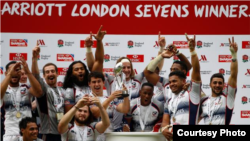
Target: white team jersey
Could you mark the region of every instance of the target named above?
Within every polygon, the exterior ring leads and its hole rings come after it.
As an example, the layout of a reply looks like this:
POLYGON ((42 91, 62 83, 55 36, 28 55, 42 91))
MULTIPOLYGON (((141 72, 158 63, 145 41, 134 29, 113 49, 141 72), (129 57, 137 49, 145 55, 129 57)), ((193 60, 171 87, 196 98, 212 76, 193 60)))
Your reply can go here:
MULTIPOLYGON (((163 105, 166 101, 168 97, 167 94, 168 94, 168 90, 165 88, 167 87, 169 83, 169 79, 162 77, 160 77, 160 79, 154 87, 154 93, 153 98, 154 98, 163 103, 163 105)), ((143 83, 144 83, 148 82, 146 78, 147 77, 143 77, 143 79, 141 85, 142 87, 143 83)))
POLYGON ((31 99, 32 95, 28 92, 28 86, 26 85, 19 85, 21 86, 17 87, 14 89, 9 86, 8 87, 3 98, 2 100, 1 98, 1 108, 4 108, 5 112, 5 119, 4 123, 5 127, 5 134, 3 135, 19 135, 20 130, 19 129, 19 122, 20 122, 22 118, 28 117, 32 117, 31 110, 32 110, 31 105, 31 99), (20 104, 20 117, 17 117, 17 106, 19 102, 20 104))
POLYGON ((201 88, 201 83, 190 82, 190 90, 188 91, 182 91, 178 94, 174 94, 174 93, 171 94, 171 98, 165 103, 164 108, 164 114, 169 114, 170 116, 170 122, 171 124, 190 125, 196 125, 198 121, 198 111, 200 102, 201 88))
POLYGON ((155 99, 152 99, 152 102, 148 105, 150 106, 144 106, 140 105, 140 98, 136 98, 138 99, 133 99, 130 103, 130 110, 129 114, 126 115, 129 117, 133 116, 132 117, 132 121, 133 129, 135 132, 141 132, 142 130, 148 132, 152 131, 154 126, 162 117, 164 108, 163 104, 159 101, 155 99), (141 125, 140 119, 141 118, 142 123, 141 125), (144 127, 141 126, 146 126, 144 127), (145 129, 142 129, 143 128, 145 129))
POLYGON ((88 140, 84 140, 85 141, 95 141, 96 135, 98 133, 95 129, 96 122, 92 123, 91 122, 90 126, 78 127, 80 126, 75 125, 70 127, 65 133, 61 134, 61 137, 62 141, 83 141, 83 139, 86 137, 87 139, 88 140), (83 130, 80 129, 83 128, 83 130), (86 136, 84 136, 85 134, 86 136))
MULTIPOLYGON (((129 93, 129 99, 131 100, 139 97, 139 92, 141 85, 140 81, 141 82, 143 77, 140 75, 136 75, 134 79, 130 79, 129 81, 126 81, 124 85, 126 86, 129 93)), ((114 110, 113 118, 111 122, 112 124, 113 122, 113 128, 115 132, 121 132, 122 130, 123 124, 123 120, 124 114, 119 112, 116 110, 114 110)), ((116 85, 115 77, 110 75, 106 73, 105 74, 105 86, 107 90, 109 96, 110 94, 116 90, 116 85)), ((114 100, 114 104, 117 105, 122 102, 123 102, 123 99, 121 98, 119 99, 114 100)))
POLYGON ((73 88, 67 88, 65 91, 65 97, 64 95, 65 100, 65 104, 75 104, 83 97, 85 96, 83 95, 89 94, 87 95, 93 96, 91 92, 91 89, 88 87, 80 87, 76 86, 73 88))
MULTIPOLYGON (((23 137, 19 137, 17 141, 23 141, 23 137)), ((32 141, 44 141, 42 139, 38 138, 35 140, 32 141)))
POLYGON ((236 88, 232 88, 229 84, 226 89, 227 90, 225 94, 224 93, 219 96, 215 97, 208 96, 210 97, 205 98, 201 104, 201 116, 204 120, 204 124, 221 125, 229 125, 232 115, 234 106, 234 102, 236 93, 236 88))

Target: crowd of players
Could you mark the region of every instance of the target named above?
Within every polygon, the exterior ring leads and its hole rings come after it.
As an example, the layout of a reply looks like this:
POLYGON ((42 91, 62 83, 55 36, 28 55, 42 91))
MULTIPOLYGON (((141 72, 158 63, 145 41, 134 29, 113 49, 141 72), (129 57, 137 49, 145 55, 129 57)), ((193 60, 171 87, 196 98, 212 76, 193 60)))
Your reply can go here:
POLYGON ((19 62, 14 61, 10 62, 6 65, 5 79, 1 82, 1 116, 4 117, 4 123, 1 135, 4 141, 31 141, 35 140, 52 141, 106 141, 105 133, 114 132, 162 132, 166 139, 170 140, 173 138, 172 129, 173 125, 196 125, 200 124, 215 125, 229 125, 233 112, 236 89, 238 69, 237 54, 238 47, 233 38, 229 41, 232 60, 230 68, 231 74, 227 83, 226 88, 223 74, 217 73, 212 75, 210 80, 211 94, 205 94, 201 88, 202 83, 200 72, 200 67, 198 58, 195 48, 196 44, 195 37, 191 38, 186 35, 191 56, 191 62, 172 44, 166 45, 165 37, 158 36, 158 41, 160 48, 158 55, 146 66, 143 72, 135 75, 132 62, 126 57, 122 57, 115 63, 122 63, 122 72, 125 77, 122 89, 119 85, 116 77, 103 72, 104 50, 102 41, 106 33, 101 26, 96 35, 91 34, 85 40, 87 65, 80 61, 74 61, 69 66, 62 87, 57 87, 57 79, 58 75, 56 63, 48 63, 42 67, 43 75, 43 79, 40 75, 37 61, 40 53, 40 47, 37 45, 32 52, 32 65, 30 69, 23 57, 19 62), (164 60, 172 57, 176 54, 180 60, 173 63, 170 69, 170 74, 164 77, 158 76, 163 66, 164 60), (92 37, 97 40, 97 47, 94 56, 91 47, 93 43, 92 37), (186 73, 192 69, 191 80, 186 80, 186 73), (120 95, 125 89, 128 93, 128 96, 120 95), (103 86, 105 86, 108 96, 104 96, 103 86), (34 114, 36 110, 38 115, 34 114))

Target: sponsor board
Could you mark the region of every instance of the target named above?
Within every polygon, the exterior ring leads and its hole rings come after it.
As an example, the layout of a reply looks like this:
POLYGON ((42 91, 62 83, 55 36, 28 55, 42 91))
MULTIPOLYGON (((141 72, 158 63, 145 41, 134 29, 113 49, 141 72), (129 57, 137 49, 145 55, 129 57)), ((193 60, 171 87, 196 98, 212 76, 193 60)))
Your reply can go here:
POLYGON ((57 61, 74 61, 74 54, 57 54, 57 61))
POLYGON ((134 54, 128 54, 127 56, 131 61, 132 62, 144 62, 144 55, 134 54))
POLYGON ((10 39, 10 47, 27 47, 28 45, 28 40, 26 39, 10 39))
POLYGON ((9 56, 9 60, 12 61, 17 61, 21 60, 22 55, 27 62, 27 53, 10 53, 9 56))

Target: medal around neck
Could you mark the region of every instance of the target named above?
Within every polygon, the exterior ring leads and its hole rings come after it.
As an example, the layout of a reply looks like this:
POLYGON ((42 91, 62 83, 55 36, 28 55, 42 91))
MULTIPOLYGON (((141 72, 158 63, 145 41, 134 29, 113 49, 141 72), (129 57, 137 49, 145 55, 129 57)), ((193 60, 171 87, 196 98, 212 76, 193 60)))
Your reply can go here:
POLYGON ((118 89, 120 90, 122 90, 122 91, 121 96, 122 97, 128 97, 129 95, 127 90, 123 90, 121 89, 123 89, 123 85, 126 77, 125 76, 125 75, 122 71, 123 67, 122 62, 119 62, 119 64, 118 62, 114 68, 114 72, 116 80, 115 79, 117 86, 118 84, 118 89))
POLYGON ((19 118, 21 117, 21 113, 18 111, 17 110, 16 117, 19 118))

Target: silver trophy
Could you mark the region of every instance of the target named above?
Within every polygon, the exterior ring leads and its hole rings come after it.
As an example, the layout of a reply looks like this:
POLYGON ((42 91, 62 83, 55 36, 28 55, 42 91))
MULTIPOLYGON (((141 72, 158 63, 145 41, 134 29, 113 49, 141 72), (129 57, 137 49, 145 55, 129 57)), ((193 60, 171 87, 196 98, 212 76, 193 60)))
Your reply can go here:
POLYGON ((117 63, 114 69, 115 78, 117 79, 115 79, 116 83, 116 90, 122 90, 121 97, 125 97, 129 96, 128 91, 129 90, 123 90, 123 85, 126 77, 124 73, 122 71, 123 67, 122 62, 118 62, 120 63, 117 63))

